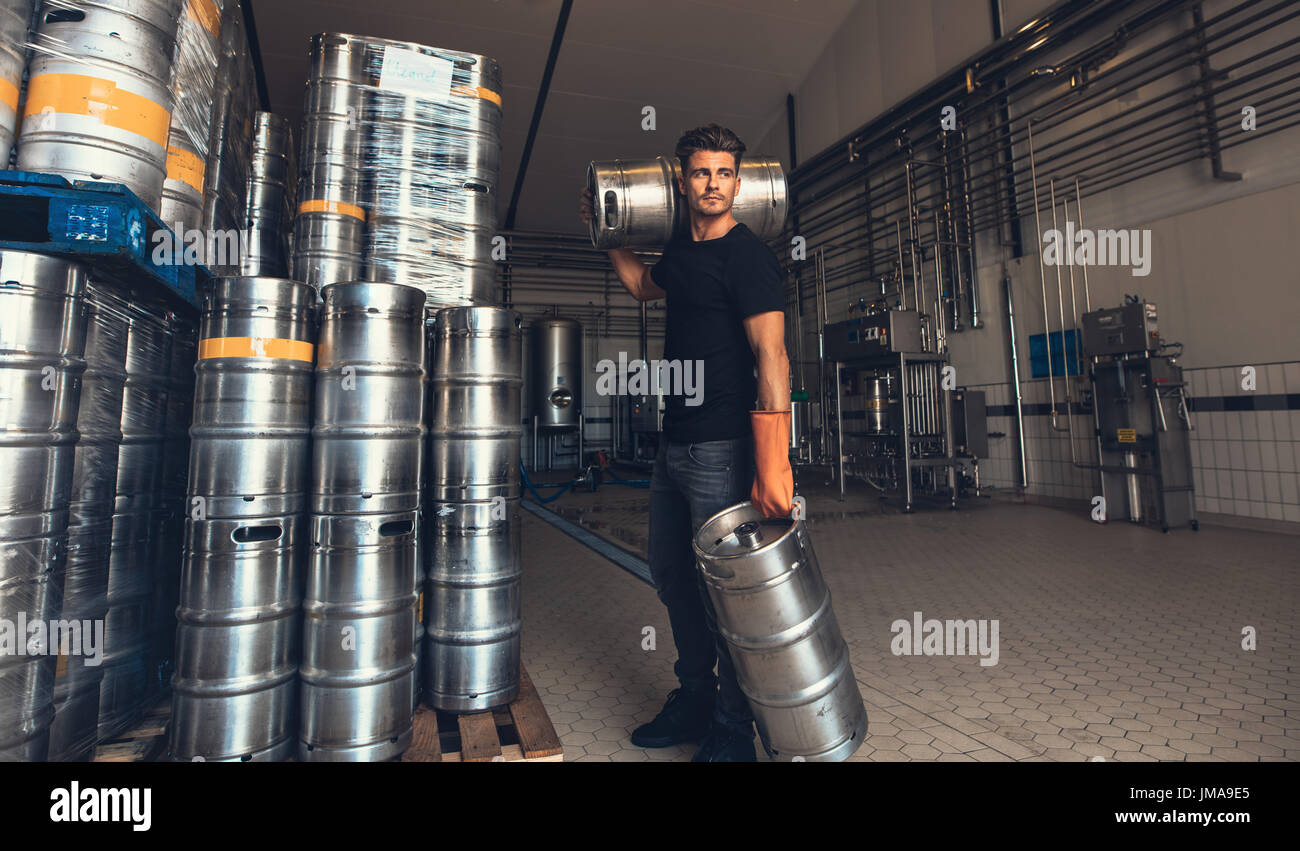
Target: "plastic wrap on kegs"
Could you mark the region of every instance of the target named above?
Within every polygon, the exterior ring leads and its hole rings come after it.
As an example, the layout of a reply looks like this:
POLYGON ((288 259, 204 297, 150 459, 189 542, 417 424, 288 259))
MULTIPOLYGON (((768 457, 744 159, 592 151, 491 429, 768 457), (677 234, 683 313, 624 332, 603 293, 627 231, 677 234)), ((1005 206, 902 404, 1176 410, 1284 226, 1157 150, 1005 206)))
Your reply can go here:
POLYGON ((99 740, 111 738, 128 729, 143 714, 151 687, 150 648, 152 639, 154 572, 158 554, 168 383, 171 358, 171 332, 165 312, 157 308, 133 304, 128 310, 126 376, 121 418, 122 439, 118 451, 116 492, 111 535, 108 580, 108 608, 104 625, 103 676, 100 687, 99 740))
POLYGON ((316 372, 316 415, 313 430, 312 554, 304 600, 304 643, 301 670, 303 716, 298 756, 311 761, 377 761, 397 757, 410 744, 413 682, 416 675, 415 624, 417 613, 418 533, 425 380, 425 297, 419 289, 392 284, 352 282, 325 286, 316 372))
POLYGON ((185 554, 181 578, 169 748, 173 759, 217 761, 279 760, 294 754, 298 701, 297 678, 301 633, 302 557, 307 551, 306 507, 309 484, 311 405, 315 335, 315 291, 303 284, 281 278, 215 278, 203 291, 191 443, 185 554))
MULTIPOLYGON (((593 196, 594 217, 589 225, 589 233, 594 247, 601 249, 622 248, 659 248, 667 244, 675 234, 686 234, 689 228, 689 205, 677 189, 680 166, 675 157, 658 157, 651 159, 594 161, 589 165, 587 182, 593 196)), ((769 156, 742 156, 739 174, 740 187, 733 203, 732 212, 737 221, 744 224, 761 239, 771 239, 782 233, 787 209, 787 185, 779 160, 769 156)))
POLYGON ((255 117, 251 167, 245 200, 247 235, 247 245, 242 260, 242 274, 248 275, 280 276, 286 274, 288 267, 287 234, 292 218, 290 213, 296 184, 291 129, 286 119, 268 112, 258 112, 255 117))
MULTIPOLYGON (((21 644, 0 654, 0 761, 41 761, 47 759, 50 727, 54 714, 54 683, 58 656, 51 650, 63 637, 50 638, 46 629, 30 630, 30 625, 57 622, 61 617, 69 512, 86 333, 85 272, 79 265, 40 255, 4 250, 0 252, 0 397, 7 402, 0 406, 0 488, 0 617, 11 625, 21 644)), ((85 647, 67 647, 69 654, 85 647)))
POLYGON ((180 18, 172 79, 173 105, 167 151, 167 170, 159 214, 165 224, 170 227, 183 239, 186 231, 202 228, 205 181, 218 62, 221 21, 221 0, 185 0, 184 10, 180 18))
POLYGON ((19 144, 18 169, 59 174, 71 179, 123 183, 153 209, 159 209, 166 173, 168 140, 173 101, 170 85, 175 42, 183 0, 46 0, 38 17, 19 144))
POLYGON ((57 667, 55 682, 55 718, 50 734, 50 761, 85 761, 92 757, 97 737, 100 685, 104 675, 102 633, 95 634, 96 624, 103 624, 108 608, 109 559, 116 491, 118 451, 122 439, 121 424, 129 318, 126 305, 110 291, 92 285, 87 291, 88 319, 85 352, 86 363, 77 423, 80 438, 76 450, 71 499, 63 619, 91 627, 87 636, 96 642, 95 655, 70 656, 57 667))
POLYGON ((0 0, 0 168, 7 169, 14 138, 18 125, 18 110, 20 92, 26 60, 30 18, 33 10, 33 0, 0 0))
POLYGON ((431 346, 430 498, 435 501, 489 500, 495 497, 514 498, 519 496, 520 440, 523 434, 521 415, 522 355, 522 318, 515 312, 501 307, 444 308, 436 313, 431 346))
POLYGON ((853 754, 866 738, 867 717, 845 643, 839 630, 804 520, 767 519, 747 501, 718 512, 700 527, 693 544, 698 566, 717 615, 718 631, 728 644, 741 690, 746 695, 765 749, 775 760, 843 761, 853 754))
MULTIPOLYGON (((208 233, 231 233, 245 228, 244 202, 250 170, 253 118, 258 102, 254 69, 244 25, 243 11, 238 0, 225 0, 222 10, 218 58, 205 174, 203 228, 208 233)), ((241 259, 228 249, 208 259, 207 265, 217 275, 239 275, 241 259)))

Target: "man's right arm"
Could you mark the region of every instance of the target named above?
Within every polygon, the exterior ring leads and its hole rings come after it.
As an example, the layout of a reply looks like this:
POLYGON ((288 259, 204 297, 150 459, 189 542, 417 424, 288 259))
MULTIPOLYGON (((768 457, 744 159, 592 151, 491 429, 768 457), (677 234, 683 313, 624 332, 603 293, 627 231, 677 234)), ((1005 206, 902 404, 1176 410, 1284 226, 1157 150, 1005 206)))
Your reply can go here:
POLYGON ((611 249, 608 253, 620 282, 636 301, 649 301, 665 298, 666 292, 654 283, 650 268, 645 264, 629 249, 611 249))
MULTIPOLYGON (((667 297, 665 291, 654 283, 650 269, 629 249, 610 249, 608 253, 620 282, 633 298, 639 301, 650 301, 667 297)), ((580 217, 586 225, 594 216, 592 195, 589 189, 584 189, 580 202, 580 217)))

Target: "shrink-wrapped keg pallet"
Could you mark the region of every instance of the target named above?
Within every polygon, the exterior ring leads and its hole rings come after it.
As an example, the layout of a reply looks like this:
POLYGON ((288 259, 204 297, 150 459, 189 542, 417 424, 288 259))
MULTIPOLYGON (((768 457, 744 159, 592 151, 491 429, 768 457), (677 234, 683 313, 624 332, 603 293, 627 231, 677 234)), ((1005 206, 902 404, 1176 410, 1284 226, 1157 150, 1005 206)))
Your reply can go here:
POLYGON ((167 744, 167 727, 170 721, 171 704, 169 699, 162 699, 146 712, 133 728, 113 738, 99 743, 96 747, 93 762, 153 762, 161 759, 167 744))
POLYGON ((61 256, 84 264, 93 278, 150 294, 165 293, 192 307, 197 305, 196 287, 209 276, 205 266, 175 262, 171 252, 155 258, 155 249, 162 244, 180 247, 172 231, 154 212, 124 185, 86 181, 71 183, 57 175, 0 170, 0 249, 12 249, 61 256), (165 230, 168 240, 155 239, 154 234, 165 230))
POLYGON ((526 670, 521 667, 519 695, 515 700, 490 712, 454 713, 437 711, 422 705, 415 713, 413 743, 401 759, 405 762, 563 762, 563 749, 550 718, 526 670))

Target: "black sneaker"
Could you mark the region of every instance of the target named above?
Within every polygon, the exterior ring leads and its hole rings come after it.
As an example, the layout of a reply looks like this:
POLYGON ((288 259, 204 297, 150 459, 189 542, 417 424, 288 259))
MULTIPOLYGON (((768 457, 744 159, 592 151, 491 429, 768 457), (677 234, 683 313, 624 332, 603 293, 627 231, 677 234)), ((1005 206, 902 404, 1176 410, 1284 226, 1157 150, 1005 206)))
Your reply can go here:
POLYGON ((644 748, 660 748, 698 740, 707 733, 710 727, 716 691, 694 691, 679 687, 670 692, 663 709, 652 721, 639 727, 632 733, 630 740, 633 745, 644 748))
POLYGON ((724 725, 714 723, 710 729, 693 758, 691 762, 756 762, 756 754, 754 742, 754 733, 752 727, 747 731, 724 725))

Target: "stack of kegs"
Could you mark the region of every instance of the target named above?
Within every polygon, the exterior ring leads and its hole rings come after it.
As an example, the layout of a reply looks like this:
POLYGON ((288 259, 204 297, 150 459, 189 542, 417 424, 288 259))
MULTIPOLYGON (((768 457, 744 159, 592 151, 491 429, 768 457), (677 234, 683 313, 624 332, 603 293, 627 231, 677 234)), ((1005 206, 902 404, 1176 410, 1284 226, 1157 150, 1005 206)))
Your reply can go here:
MULTIPOLYGON (((119 445, 122 439, 121 421, 130 317, 126 305, 109 291, 94 286, 88 287, 88 318, 85 351, 86 364, 77 423, 80 439, 77 445, 71 496, 67 564, 62 619, 81 625, 82 639, 96 641, 96 624, 103 624, 107 612, 110 548, 115 505, 119 445)), ((98 656, 104 647, 96 646, 92 655, 70 655, 57 666, 54 690, 56 714, 50 736, 50 761, 85 761, 92 757, 97 738, 100 684, 105 671, 98 656)))
POLYGON ((512 310, 488 307, 457 307, 438 310, 433 325, 431 347, 430 499, 427 508, 427 582, 425 594, 424 701, 433 708, 458 712, 480 711, 507 703, 518 695, 521 626, 519 520, 522 358, 522 318, 512 310))
POLYGON ((27 52, 28 29, 33 9, 33 0, 0 0, 0 168, 7 169, 16 130, 18 126, 18 108, 27 52))
POLYGON ((175 42, 183 0, 48 0, 41 6, 19 142, 19 170, 56 173, 72 179, 99 180, 124 184, 154 210, 159 210, 166 173, 168 140, 173 102, 170 86, 175 42))
POLYGON ((301 556, 306 552, 306 509, 309 475, 316 293, 303 283, 273 278, 238 277, 214 279, 203 293, 191 442, 188 514, 178 622, 170 736, 171 756, 178 760, 234 761, 283 759, 293 755, 296 730, 302 584, 301 556))
POLYGON ((180 19, 172 80, 173 105, 167 150, 167 171, 160 212, 163 222, 183 239, 186 232, 202 227, 205 180, 213 107, 213 97, 219 65, 221 25, 221 0, 185 0, 185 7, 180 19))
POLYGON ((226 0, 223 9, 218 62, 205 177, 203 228, 213 239, 207 265, 217 275, 238 275, 241 267, 237 234, 244 227, 245 217, 244 205, 251 165, 253 118, 257 105, 254 73, 244 26, 243 13, 238 0, 226 0))
POLYGON ((295 238, 295 276, 317 286, 359 277, 364 267, 366 279, 415 286, 425 291, 429 306, 480 305, 496 302, 493 250, 500 160, 501 76, 497 62, 479 55, 381 39, 329 33, 313 37, 295 238))
POLYGON ((406 43, 367 38, 364 69, 370 83, 366 102, 364 166, 368 179, 367 277, 372 280, 393 281, 423 288, 431 306, 480 305, 496 302, 495 271, 491 255, 496 228, 501 130, 501 73, 498 64, 485 56, 406 43))
POLYGON ((258 112, 255 117, 252 150, 252 160, 245 201, 247 232, 247 244, 242 261, 243 275, 282 276, 287 273, 287 236, 292 217, 292 208, 296 175, 291 163, 293 152, 289 121, 270 112, 258 112))
POLYGON ((136 303, 127 308, 128 324, 125 366, 126 378, 120 418, 121 441, 118 451, 115 500, 111 534, 98 731, 99 740, 114 737, 129 728, 143 714, 150 689, 150 647, 152 639, 154 574, 162 522, 162 486, 168 386, 171 364, 171 334, 168 316, 160 308, 136 303))
POLYGON ((361 279, 365 212, 362 207, 362 120, 364 97, 364 42, 351 36, 321 33, 312 38, 310 55, 311 69, 306 88, 304 126, 298 186, 298 204, 294 230, 293 276, 318 288, 331 283, 361 279))
POLYGON ((325 286, 316 373, 316 416, 313 431, 312 551, 303 604, 302 708, 299 758, 314 761, 376 761, 396 758, 408 747, 412 736, 412 698, 415 688, 419 508, 425 377, 424 293, 414 288, 384 283, 352 282, 325 286))
POLYGON ((0 500, 0 617, 11 624, 17 646, 0 656, 0 761, 39 761, 47 759, 57 658, 47 629, 30 630, 32 625, 47 625, 60 619, 67 544, 69 505, 73 474, 86 332, 85 273, 80 266, 52 258, 16 251, 0 251, 0 398, 7 400, 0 408, 0 500))

